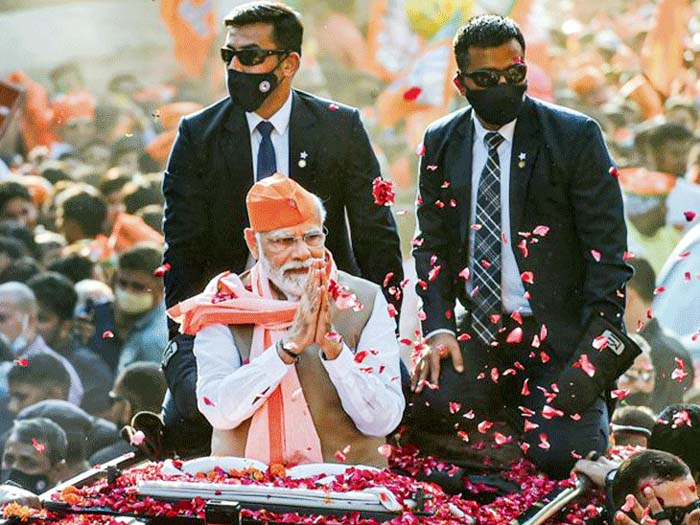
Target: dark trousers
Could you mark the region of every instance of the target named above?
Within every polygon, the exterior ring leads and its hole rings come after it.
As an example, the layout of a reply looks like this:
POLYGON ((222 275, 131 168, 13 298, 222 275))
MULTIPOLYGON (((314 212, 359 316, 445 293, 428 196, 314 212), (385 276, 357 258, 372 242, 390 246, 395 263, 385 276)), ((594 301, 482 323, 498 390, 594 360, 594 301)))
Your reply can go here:
MULTIPOLYGON (((532 348, 533 335, 540 333, 540 326, 531 318, 523 319, 523 337, 520 343, 506 343, 506 337, 518 324, 510 318, 504 320, 505 330, 500 334, 498 346, 486 346, 475 337, 460 344, 465 367, 464 373, 460 374, 455 371, 449 358, 442 361, 439 390, 425 388, 419 396, 409 393, 406 423, 411 428, 409 434, 423 451, 440 455, 446 460, 466 466, 503 465, 514 456, 505 447, 493 444, 495 432, 518 439, 526 446, 525 457, 535 463, 539 469, 556 478, 566 478, 578 455, 583 456, 592 451, 604 452, 608 443, 608 414, 603 394, 575 420, 567 416, 546 418, 541 413, 546 404, 546 396, 539 387, 551 394, 559 373, 566 365, 544 341, 539 348, 532 348), (524 432, 526 410, 535 412, 527 419, 539 427, 524 432), (495 424, 485 433, 477 425, 485 420, 495 424), (469 434, 469 443, 453 439, 460 432, 469 434), (526 378, 530 395, 523 395, 523 385, 526 378), (469 411, 473 412, 473 419, 464 418, 469 411), (440 441, 447 446, 436 446, 435 441, 440 441), (479 439, 492 440, 479 445, 479 439), (460 456, 468 457, 466 461, 460 461, 460 456), (494 449, 484 451, 485 446, 494 449), (481 451, 480 456, 473 451, 481 451)), ((460 319, 461 327, 469 324, 460 319)))

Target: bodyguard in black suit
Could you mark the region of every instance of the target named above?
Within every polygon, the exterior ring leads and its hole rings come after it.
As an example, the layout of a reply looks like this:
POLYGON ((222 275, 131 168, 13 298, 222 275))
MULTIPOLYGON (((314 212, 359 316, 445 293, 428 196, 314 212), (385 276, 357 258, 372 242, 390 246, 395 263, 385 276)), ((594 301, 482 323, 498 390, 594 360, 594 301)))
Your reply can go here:
MULTIPOLYGON (((327 212, 327 245, 340 269, 381 284, 389 272, 393 272, 392 284, 397 287, 403 276, 400 249, 395 222, 388 208, 374 204, 371 181, 380 176, 380 168, 357 110, 291 88, 292 79, 299 68, 303 30, 297 13, 282 4, 255 2, 236 7, 224 20, 229 29, 222 57, 227 64, 229 98, 183 119, 166 169, 163 187, 166 203, 164 229, 166 241, 165 262, 171 266, 165 276, 166 302, 169 307, 200 292, 212 277, 223 271, 243 272, 249 255, 242 232, 248 223, 244 198, 254 182, 277 171, 286 174, 323 199, 327 212)), ((177 447, 193 441, 208 446, 207 427, 202 424, 195 397, 196 368, 190 339, 178 335, 164 354, 164 368, 171 395, 165 406, 166 427, 172 427, 177 447), (197 435, 185 433, 191 429, 202 430, 197 435)), ((401 299, 387 293, 387 298, 399 308, 401 299)))
MULTIPOLYGON (((457 35, 454 48, 459 69, 454 83, 472 105, 436 121, 426 131, 419 175, 418 227, 414 250, 418 277, 426 284, 417 288, 426 316, 421 326, 432 353, 420 360, 414 373, 414 414, 409 414, 417 441, 430 451, 459 459, 456 431, 467 423, 462 413, 475 410, 474 426, 482 420, 504 419, 521 437, 526 456, 552 475, 566 477, 576 455, 606 448, 608 415, 603 395, 574 418, 549 410, 558 375, 566 366, 592 316, 604 316, 622 329, 625 283, 632 273, 623 260, 627 240, 618 180, 609 173, 612 163, 597 124, 585 115, 526 97, 525 41, 514 21, 490 15, 473 18, 457 35), (458 319, 454 316, 457 298, 466 310, 458 319), (462 404, 457 414, 448 409, 450 400, 462 404), (440 384, 440 389, 422 389, 426 381, 440 384), (445 357, 451 357, 451 365, 440 364, 445 357)), ((480 433, 475 432, 470 443, 463 445, 466 456, 480 433)))

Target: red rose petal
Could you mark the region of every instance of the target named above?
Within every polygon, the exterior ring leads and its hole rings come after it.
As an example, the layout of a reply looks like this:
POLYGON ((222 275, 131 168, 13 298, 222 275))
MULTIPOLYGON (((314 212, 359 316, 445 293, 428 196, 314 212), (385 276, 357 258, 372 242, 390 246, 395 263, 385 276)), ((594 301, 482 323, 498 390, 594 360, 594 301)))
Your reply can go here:
POLYGON ((44 453, 46 448, 44 444, 38 442, 36 438, 32 438, 32 445, 35 450, 40 454, 44 453))
POLYGON ((521 273, 521 281, 524 283, 529 284, 533 284, 534 282, 534 273, 531 271, 525 271, 521 273))
POLYGON ((19 359, 15 359, 14 362, 15 365, 25 368, 29 365, 28 360, 29 359, 23 358, 19 359))
POLYGON ((411 102, 409 101, 414 101, 420 96, 422 92, 422 88, 421 88, 417 86, 413 86, 407 90, 403 93, 403 99, 406 101, 411 102))
POLYGON ((686 221, 688 222, 692 222, 696 217, 697 215, 695 212, 691 211, 684 211, 683 213, 686 221))
POLYGON ((592 249, 590 252, 592 256, 596 262, 600 262, 601 258, 601 253, 597 250, 592 249))
POLYGON ((415 154, 420 157, 421 157, 425 154, 426 150, 425 144, 421 143, 417 145, 415 149, 415 154))
POLYGON ((505 341, 510 344, 517 344, 521 342, 523 338, 523 331, 521 327, 516 327, 509 333, 505 341))
POLYGON ((494 423, 488 420, 484 420, 478 424, 477 429, 480 433, 484 434, 486 433, 493 427, 494 423))
POLYGON ((102 338, 106 340, 107 339, 111 339, 115 337, 114 333, 110 330, 105 330, 102 335, 102 338))
POLYGON ((160 266, 154 270, 153 275, 156 277, 162 277, 171 269, 171 265, 168 263, 164 263, 164 264, 160 266))
POLYGON ((205 396, 202 398, 205 405, 213 407, 216 406, 213 401, 212 401, 207 397, 205 396))

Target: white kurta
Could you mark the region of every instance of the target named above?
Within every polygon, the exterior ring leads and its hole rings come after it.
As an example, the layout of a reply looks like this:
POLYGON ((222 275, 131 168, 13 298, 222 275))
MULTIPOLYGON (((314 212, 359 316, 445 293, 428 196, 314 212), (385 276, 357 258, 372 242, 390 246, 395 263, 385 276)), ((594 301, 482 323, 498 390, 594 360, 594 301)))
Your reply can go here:
MULTIPOLYGON (((340 355, 335 360, 321 360, 340 398, 343 408, 363 434, 371 436, 385 436, 399 425, 406 404, 401 388, 399 347, 395 334, 395 322, 389 317, 385 298, 379 290, 374 301, 373 311, 359 339, 357 352, 367 351, 361 362, 357 362, 351 350, 344 344, 340 355)), ((199 410, 216 429, 233 429, 252 416, 292 368, 281 359, 273 346, 249 363, 243 364, 232 334, 228 326, 220 324, 205 327, 195 336, 194 351, 197 362, 197 393, 199 410)))

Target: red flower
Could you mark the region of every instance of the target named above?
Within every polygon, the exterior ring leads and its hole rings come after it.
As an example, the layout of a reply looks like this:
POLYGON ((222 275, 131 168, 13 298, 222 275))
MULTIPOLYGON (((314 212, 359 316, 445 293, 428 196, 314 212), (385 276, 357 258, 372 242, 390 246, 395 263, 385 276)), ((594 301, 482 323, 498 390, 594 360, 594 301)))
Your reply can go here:
POLYGON ((414 86, 406 90, 403 94, 403 99, 406 101, 414 101, 421 95, 422 91, 421 87, 414 86))
POLYGON ((159 278, 164 276, 171 268, 170 264, 166 262, 166 263, 160 266, 154 270, 153 274, 154 276, 159 278))
POLYGON ((374 198, 374 203, 381 206, 390 206, 394 204, 395 200, 395 194, 392 181, 384 180, 380 177, 378 177, 373 180, 372 186, 372 190, 374 198))

